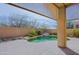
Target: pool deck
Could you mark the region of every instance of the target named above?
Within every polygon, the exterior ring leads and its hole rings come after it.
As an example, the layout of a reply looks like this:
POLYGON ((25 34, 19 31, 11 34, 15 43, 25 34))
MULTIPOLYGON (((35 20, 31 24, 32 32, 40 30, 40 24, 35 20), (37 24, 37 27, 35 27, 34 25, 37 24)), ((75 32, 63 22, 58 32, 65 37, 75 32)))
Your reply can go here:
POLYGON ((26 40, 16 40, 4 42, 0 43, 0 55, 18 55, 16 54, 21 55, 78 55, 79 53, 79 39, 71 38, 70 39, 72 40, 68 40, 68 46, 67 44, 68 48, 59 48, 57 45, 57 41, 53 40, 55 41, 49 41, 37 43, 29 42, 26 40))

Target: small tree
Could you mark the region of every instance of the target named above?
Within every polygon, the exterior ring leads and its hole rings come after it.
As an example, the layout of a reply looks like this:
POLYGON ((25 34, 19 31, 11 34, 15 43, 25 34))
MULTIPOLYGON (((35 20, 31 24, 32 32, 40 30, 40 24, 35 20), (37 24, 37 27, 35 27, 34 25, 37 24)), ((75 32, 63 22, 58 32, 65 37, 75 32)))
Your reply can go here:
POLYGON ((42 34, 43 33, 47 31, 46 30, 48 27, 48 25, 44 23, 43 26, 42 24, 40 29, 42 30, 40 30, 42 34))
POLYGON ((48 27, 48 25, 47 24, 43 24, 41 27, 41 29, 47 29, 48 27))
POLYGON ((30 21, 30 24, 31 28, 38 28, 40 25, 37 19, 33 19, 35 20, 30 21))
POLYGON ((29 17, 23 15, 19 15, 15 14, 16 15, 11 15, 9 19, 10 26, 13 27, 27 27, 29 24, 26 19, 29 17))

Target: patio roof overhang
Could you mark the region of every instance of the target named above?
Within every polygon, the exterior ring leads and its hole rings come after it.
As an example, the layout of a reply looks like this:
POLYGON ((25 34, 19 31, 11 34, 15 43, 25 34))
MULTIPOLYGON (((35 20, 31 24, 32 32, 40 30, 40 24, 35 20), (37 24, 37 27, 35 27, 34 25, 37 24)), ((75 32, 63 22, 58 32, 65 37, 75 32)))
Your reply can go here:
POLYGON ((60 8, 64 6, 65 8, 75 5, 77 3, 45 3, 45 5, 48 9, 48 10, 52 12, 52 17, 47 15, 46 14, 35 11, 32 10, 19 5, 18 4, 20 3, 6 3, 8 4, 16 7, 24 10, 32 12, 45 17, 56 20, 57 19, 56 16, 57 12, 57 8, 60 8))
POLYGON ((45 15, 42 13, 37 12, 27 8, 23 7, 18 5, 18 3, 6 3, 6 4, 17 7, 18 8, 31 12, 39 15, 43 16, 47 18, 54 19, 50 17, 46 15, 45 15))
MULTIPOLYGON (((61 47, 66 47, 67 45, 67 37, 66 24, 66 8, 67 8, 76 4, 77 3, 47 3, 45 4, 49 10, 49 12, 50 10, 53 16, 52 17, 57 20, 58 24, 57 32, 58 34, 58 46, 61 47)), ((8 4, 22 9, 27 10, 31 12, 33 12, 37 14, 42 15, 42 16, 50 18, 49 16, 45 15, 42 14, 35 11, 30 10, 26 8, 19 6, 13 3, 8 3, 8 4)), ((52 19, 52 18, 51 17, 51 19, 52 19)))

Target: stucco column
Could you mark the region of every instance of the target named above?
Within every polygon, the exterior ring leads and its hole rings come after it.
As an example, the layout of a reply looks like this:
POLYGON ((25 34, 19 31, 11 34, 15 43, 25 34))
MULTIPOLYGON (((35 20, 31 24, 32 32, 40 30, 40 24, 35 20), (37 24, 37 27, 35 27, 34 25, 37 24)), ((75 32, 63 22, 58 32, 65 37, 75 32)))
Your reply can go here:
POLYGON ((58 13, 58 20, 57 18, 58 26, 57 30, 58 36, 58 46, 60 47, 64 47, 62 48, 66 47, 66 42, 67 44, 66 40, 67 42, 66 34, 67 36, 66 32, 67 34, 66 29, 66 9, 63 5, 63 7, 59 8, 58 13))

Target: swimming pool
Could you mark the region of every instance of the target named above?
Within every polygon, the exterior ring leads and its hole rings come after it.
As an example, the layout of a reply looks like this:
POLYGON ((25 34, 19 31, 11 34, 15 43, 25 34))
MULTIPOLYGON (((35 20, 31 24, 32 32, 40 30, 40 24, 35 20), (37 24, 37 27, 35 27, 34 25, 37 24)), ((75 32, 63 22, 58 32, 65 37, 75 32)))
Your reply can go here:
POLYGON ((57 36, 55 35, 49 35, 47 36, 41 36, 34 38, 27 40, 30 42, 43 42, 47 41, 56 40, 57 38, 57 36))

